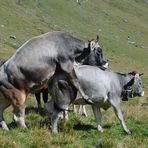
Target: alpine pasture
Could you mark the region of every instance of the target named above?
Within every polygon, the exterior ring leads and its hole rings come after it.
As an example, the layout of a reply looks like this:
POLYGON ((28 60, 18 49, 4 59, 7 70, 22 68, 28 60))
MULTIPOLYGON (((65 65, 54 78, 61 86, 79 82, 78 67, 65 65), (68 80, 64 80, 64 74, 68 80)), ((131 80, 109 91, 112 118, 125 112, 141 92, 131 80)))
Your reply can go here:
POLYGON ((71 148, 76 147, 81 148, 86 147, 107 148, 113 147, 122 148, 148 148, 148 66, 148 1, 146 0, 97 0, 79 0, 79 4, 76 0, 27 0, 0 0, 0 59, 7 59, 26 41, 32 37, 50 31, 56 30, 65 31, 84 40, 89 40, 95 38, 98 34, 100 38, 100 45, 102 46, 105 58, 109 60, 109 67, 111 70, 125 73, 135 70, 144 74, 142 77, 143 87, 144 85, 145 96, 141 98, 137 97, 127 102, 122 102, 122 110, 124 118, 128 128, 132 131, 132 135, 125 135, 122 130, 119 122, 114 113, 112 108, 102 113, 103 115, 102 124, 105 130, 103 134, 96 130, 96 123, 90 106, 88 104, 87 107, 88 117, 86 118, 71 112, 69 114, 70 119, 66 122, 62 121, 60 125, 60 130, 59 134, 52 134, 49 128, 49 121, 47 116, 38 114, 34 111, 29 111, 30 108, 35 109, 37 105, 34 95, 30 94, 27 98, 26 107, 26 119, 27 129, 19 129, 13 122, 12 118, 11 107, 5 111, 5 118, 11 130, 9 132, 0 129, 0 147, 5 148, 9 147, 14 148, 52 148, 56 147, 71 148))

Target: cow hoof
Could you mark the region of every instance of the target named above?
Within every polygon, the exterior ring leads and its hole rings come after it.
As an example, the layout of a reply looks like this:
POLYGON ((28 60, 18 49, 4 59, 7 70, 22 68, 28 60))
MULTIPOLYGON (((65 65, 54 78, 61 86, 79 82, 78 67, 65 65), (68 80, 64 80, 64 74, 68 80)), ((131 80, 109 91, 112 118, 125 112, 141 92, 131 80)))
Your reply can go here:
POLYGON ((87 117, 88 117, 88 115, 84 113, 82 113, 82 116, 87 117))
POLYGON ((102 130, 97 130, 102 133, 104 132, 104 129, 100 129, 102 130))
POLYGON ((94 104, 94 102, 90 99, 92 98, 87 98, 89 99, 85 99, 86 104, 94 104))
POLYGON ((126 130, 125 133, 129 135, 131 134, 131 131, 130 130, 126 130))
POLYGON ((104 132, 104 129, 100 126, 99 127, 98 125, 97 130, 102 133, 104 132))
POLYGON ((7 131, 9 131, 9 129, 6 123, 4 122, 6 121, 1 121, 0 124, 2 128, 3 129, 7 131))
POLYGON ((58 131, 56 130, 52 130, 52 133, 57 134, 58 134, 58 131))

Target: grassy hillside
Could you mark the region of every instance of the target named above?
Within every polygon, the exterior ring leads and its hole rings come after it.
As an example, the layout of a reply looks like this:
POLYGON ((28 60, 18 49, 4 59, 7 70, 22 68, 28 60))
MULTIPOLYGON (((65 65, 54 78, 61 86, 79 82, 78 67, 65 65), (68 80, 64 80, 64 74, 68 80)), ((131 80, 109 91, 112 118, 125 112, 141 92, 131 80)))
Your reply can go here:
MULTIPOLYGON (((9 58, 16 50, 20 46, 26 41, 35 35, 39 35, 45 32, 56 30, 60 30, 68 32, 82 39, 87 40, 94 39, 98 33, 100 37, 100 44, 103 48, 105 57, 110 61, 110 68, 116 71, 127 72, 134 70, 145 73, 142 78, 144 87, 145 87, 146 96, 148 96, 148 36, 148 4, 146 0, 91 0, 80 0, 80 5, 74 0, 0 0, 0 58, 9 58), (14 35, 16 39, 9 38, 14 35)), ((89 127, 88 125, 95 127, 95 122, 93 117, 91 117, 91 110, 89 118, 85 119, 81 117, 78 117, 72 114, 70 121, 69 121, 62 125, 66 133, 62 129, 62 133, 56 136, 47 131, 47 119, 36 114, 31 114, 27 115, 27 123, 29 127, 27 130, 14 129, 8 133, 0 129, 0 146, 5 147, 9 145, 12 147, 49 147, 49 145, 52 147, 72 147, 92 147, 96 146, 117 147, 148 147, 148 133, 148 114, 147 97, 139 101, 137 98, 131 102, 123 104, 124 115, 127 122, 127 126, 134 131, 131 137, 123 135, 119 124, 114 115, 112 117, 112 110, 108 112, 103 112, 104 118, 104 125, 109 124, 109 128, 106 128, 105 133, 101 134, 96 131, 96 129, 85 130, 73 129, 78 123, 81 128, 83 123, 85 127, 89 127), (141 106, 141 102, 147 105, 141 106)), ((10 111, 9 109, 6 113, 6 119, 9 124, 12 121, 10 111)), ((28 101, 28 105, 35 104, 33 96, 29 96, 28 101)))

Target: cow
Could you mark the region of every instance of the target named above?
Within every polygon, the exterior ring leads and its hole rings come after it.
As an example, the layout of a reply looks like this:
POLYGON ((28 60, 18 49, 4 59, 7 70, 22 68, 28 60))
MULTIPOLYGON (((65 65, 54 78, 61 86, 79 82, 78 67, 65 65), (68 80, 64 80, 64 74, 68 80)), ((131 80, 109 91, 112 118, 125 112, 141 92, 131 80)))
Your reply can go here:
MULTIPOLYGON (((85 65, 89 65, 96 66, 104 70, 106 70, 108 68, 109 64, 104 58, 102 49, 100 45, 98 44, 99 38, 98 34, 97 36, 97 40, 96 38, 97 47, 99 47, 91 51, 89 55, 82 59, 84 60, 80 62, 82 63, 80 64, 85 65)), ((77 104, 80 104, 79 109, 79 114, 84 115, 86 117, 88 116, 85 108, 85 105, 83 105, 80 103, 77 104)), ((77 111, 75 103, 76 104, 78 103, 75 102, 73 107, 74 109, 75 114, 77 111)))
MULTIPOLYGON (((78 65, 76 64, 87 65, 91 65, 99 67, 105 70, 106 69, 108 68, 109 63, 105 60, 103 55, 103 51, 101 47, 98 42, 99 42, 99 37, 97 34, 96 42, 94 42, 94 39, 90 40, 92 48, 90 49, 92 49, 88 55, 83 54, 82 53, 81 58, 78 59, 76 58, 77 63, 74 64, 78 65), (98 47, 96 48, 93 47, 98 47), (82 59, 84 60, 81 60, 82 59)), ((39 91, 40 92, 35 93, 35 96, 37 101, 38 107, 38 111, 42 110, 41 109, 41 95, 45 104, 46 103, 48 99, 48 88, 45 88, 44 86, 44 88, 39 91)), ((83 115, 87 117, 87 113, 84 105, 80 105, 79 109, 79 113, 82 115, 83 115)), ((74 104, 73 106, 75 114, 77 112, 76 107, 74 104)))
MULTIPOLYGON (((136 96, 144 96, 144 92, 142 86, 142 84, 140 78, 140 74, 136 72, 131 72, 127 74, 124 74, 106 70, 106 71, 100 69, 100 68, 92 66, 86 65, 81 65, 83 66, 79 66, 75 67, 75 71, 78 79, 85 93, 91 98, 94 103, 92 104, 91 104, 97 124, 97 130, 103 133, 103 129, 101 125, 101 113, 100 108, 103 108, 105 110, 112 106, 114 109, 115 113, 118 118, 123 129, 127 134, 130 134, 130 130, 127 128, 123 118, 120 105, 122 100, 125 101, 136 96)), ((58 123, 59 119, 61 116, 62 112, 67 111, 70 103, 81 99, 81 95, 77 92, 77 90, 72 84, 69 80, 65 73, 64 72, 62 73, 54 76, 52 81, 50 82, 51 88, 51 92, 53 100, 52 100, 44 105, 51 117, 51 126, 52 132, 58 133, 58 123)), ((83 98, 81 104, 83 103, 85 104, 83 98)))
POLYGON ((67 73, 69 78, 74 85, 78 89, 85 100, 92 103, 90 98, 85 94, 81 87, 77 78, 73 67, 75 59, 80 59, 82 54, 87 55, 92 49, 99 48, 96 46, 94 46, 94 41, 92 42, 86 42, 75 37, 67 33, 58 31, 53 32, 49 32, 32 38, 26 42, 19 48, 17 50, 0 68, 0 124, 3 129, 8 130, 9 129, 4 119, 3 114, 4 110, 11 105, 13 106, 13 119, 20 127, 25 128, 26 126, 24 117, 25 113, 25 103, 27 95, 31 92, 36 92, 44 87, 44 84, 48 82, 48 81, 55 73, 59 73, 62 70, 67 73), (93 47, 92 44, 93 43, 93 47))
MULTIPOLYGON (((106 69, 108 68, 109 63, 105 60, 103 55, 103 51, 101 47, 98 42, 99 42, 99 37, 97 34, 97 38, 95 43, 93 38, 91 41, 88 41, 92 43, 92 45, 90 46, 95 47, 95 46, 98 48, 90 48, 92 49, 88 55, 87 56, 84 54, 81 55, 81 59, 79 56, 79 59, 76 59, 77 63, 75 64, 90 65, 91 65, 99 67, 105 70, 106 69)), ((46 84, 46 87, 42 88, 42 89, 35 93, 36 100, 37 100, 38 110, 40 113, 41 109, 41 95, 45 104, 46 102, 47 104, 48 96, 48 89, 46 84)), ((79 114, 84 115, 86 117, 87 117, 87 113, 85 107, 85 105, 80 105, 79 110, 79 114)), ((73 105, 74 111, 76 114, 77 110, 75 105, 73 105)))

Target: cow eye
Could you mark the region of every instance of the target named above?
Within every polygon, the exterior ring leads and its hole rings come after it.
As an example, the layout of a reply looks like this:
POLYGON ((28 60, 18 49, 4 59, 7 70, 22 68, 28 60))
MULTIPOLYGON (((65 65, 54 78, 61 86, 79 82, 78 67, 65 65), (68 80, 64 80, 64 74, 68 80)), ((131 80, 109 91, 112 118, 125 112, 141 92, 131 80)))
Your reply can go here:
POLYGON ((98 47, 97 50, 97 52, 101 53, 102 51, 102 49, 98 47))

